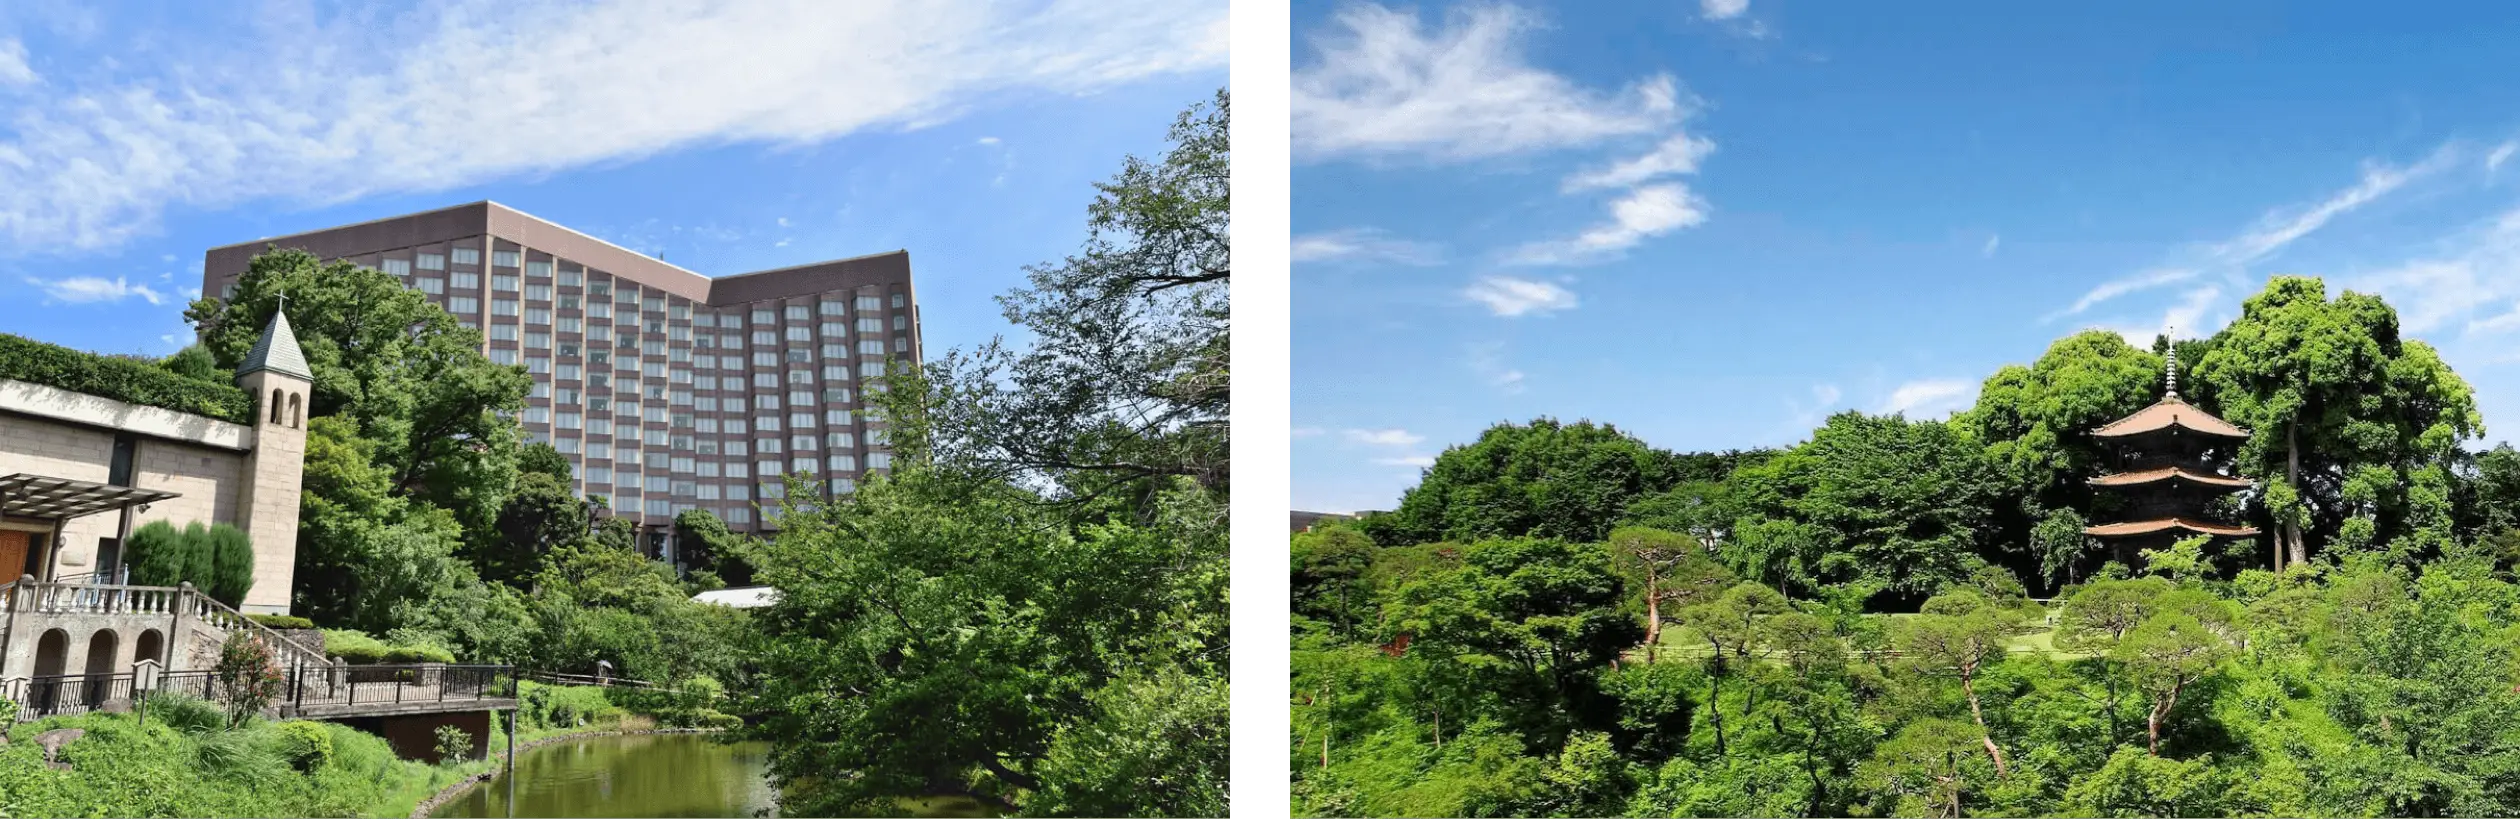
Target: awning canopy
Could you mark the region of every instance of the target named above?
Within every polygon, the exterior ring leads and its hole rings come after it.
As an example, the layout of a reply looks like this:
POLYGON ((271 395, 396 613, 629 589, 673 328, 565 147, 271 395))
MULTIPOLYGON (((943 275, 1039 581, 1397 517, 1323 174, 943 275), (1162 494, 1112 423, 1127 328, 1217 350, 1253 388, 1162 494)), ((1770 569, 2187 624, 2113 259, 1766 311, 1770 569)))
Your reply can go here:
POLYGON ((71 519, 179 497, 179 493, 160 490, 110 485, 24 473, 0 476, 0 515, 59 520, 71 519))

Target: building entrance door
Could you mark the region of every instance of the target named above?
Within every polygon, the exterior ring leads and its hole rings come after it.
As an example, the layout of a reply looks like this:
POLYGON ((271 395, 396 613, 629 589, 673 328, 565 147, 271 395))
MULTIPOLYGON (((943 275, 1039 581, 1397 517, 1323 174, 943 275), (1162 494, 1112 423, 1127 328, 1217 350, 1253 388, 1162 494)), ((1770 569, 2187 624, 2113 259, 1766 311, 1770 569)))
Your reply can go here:
POLYGON ((10 582, 16 580, 19 573, 18 569, 26 564, 33 534, 27 532, 19 531, 0 530, 0 570, 8 573, 0 582, 10 582))

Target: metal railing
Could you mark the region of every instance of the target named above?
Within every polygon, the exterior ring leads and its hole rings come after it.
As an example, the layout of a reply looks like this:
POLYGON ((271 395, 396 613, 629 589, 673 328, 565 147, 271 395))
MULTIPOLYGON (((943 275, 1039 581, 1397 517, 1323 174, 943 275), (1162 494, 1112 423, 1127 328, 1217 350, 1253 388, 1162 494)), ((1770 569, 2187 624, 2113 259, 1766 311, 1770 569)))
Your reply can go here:
POLYGON ((70 615, 177 615, 230 632, 249 631, 260 634, 279 656, 284 667, 328 665, 330 661, 323 653, 299 644, 189 585, 178 587, 140 586, 70 582, 20 582, 0 585, 0 606, 4 606, 12 619, 19 613, 70 615))
MULTIPOLYGON (((516 698, 516 675, 512 666, 413 664, 409 665, 305 666, 282 670, 277 690, 265 705, 285 717, 325 712, 338 714, 400 706, 516 698)), ((149 697, 178 694, 218 703, 234 701, 236 689, 215 670, 140 674, 56 675, 0 682, 0 696, 17 705, 19 722, 58 715, 124 708, 143 709, 149 697)))

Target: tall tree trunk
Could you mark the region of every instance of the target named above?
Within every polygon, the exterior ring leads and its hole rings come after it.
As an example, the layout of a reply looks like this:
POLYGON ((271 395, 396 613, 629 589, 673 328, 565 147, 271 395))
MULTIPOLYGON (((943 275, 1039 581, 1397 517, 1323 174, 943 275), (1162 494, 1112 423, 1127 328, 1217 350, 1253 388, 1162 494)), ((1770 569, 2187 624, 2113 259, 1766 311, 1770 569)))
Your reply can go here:
POLYGON ((1440 752, 1442 747, 1441 712, 1440 707, 1434 710, 1434 746, 1436 751, 1440 752))
POLYGON ((2157 758, 2162 724, 2167 714, 2174 706, 2182 684, 2174 683, 2167 696, 2158 702, 2151 712, 2148 721, 2148 752, 2157 758))
POLYGON ((1963 686, 1971 707, 1973 718, 1981 731, 1982 741, 1996 768, 1999 776, 2008 776, 2008 768, 2004 757, 1999 747, 1993 740, 1982 711, 1979 697, 1975 693, 1973 683, 1973 670, 1964 670, 1962 677, 1963 686))
MULTIPOLYGON (((2298 418, 2287 426, 2287 481, 2293 488, 2297 503, 2306 510, 2307 500, 2301 489, 2299 478, 2299 451, 2297 439, 2298 418)), ((2299 516, 2297 512, 2287 518, 2284 525, 2288 535, 2290 550, 2290 563, 2295 565, 2305 563, 2307 559, 2303 533, 2297 521, 2299 516)))
POLYGON ((1725 755, 1726 743, 1720 705, 1720 685, 1724 663, 1720 643, 1716 647, 1710 679, 1710 697, 1708 703, 1708 714, 1716 735, 1718 756, 1725 755))
POLYGON ((1646 598, 1648 621, 1644 643, 1649 664, 1658 663, 1659 641, 1661 633, 1661 619, 1659 613, 1659 590, 1658 573, 1651 562, 1647 562, 1646 598))

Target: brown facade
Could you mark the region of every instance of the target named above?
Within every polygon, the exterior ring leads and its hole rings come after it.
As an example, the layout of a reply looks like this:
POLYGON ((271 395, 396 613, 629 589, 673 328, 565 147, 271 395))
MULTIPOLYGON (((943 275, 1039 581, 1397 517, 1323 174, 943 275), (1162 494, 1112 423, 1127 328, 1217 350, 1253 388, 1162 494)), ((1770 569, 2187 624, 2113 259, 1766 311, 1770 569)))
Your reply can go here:
POLYGON ((823 496, 853 492, 857 479, 890 466, 880 426, 863 420, 861 385, 890 367, 920 360, 920 327, 906 250, 719 278, 706 277, 488 201, 434 211, 211 249, 205 259, 203 292, 224 297, 253 257, 271 247, 299 249, 395 274, 484 335, 484 351, 496 362, 525 366, 536 383, 522 420, 529 437, 557 446, 575 465, 581 493, 604 497, 616 514, 663 528, 683 509, 709 509, 739 531, 764 529, 783 496, 783 475, 809 473, 823 496))

